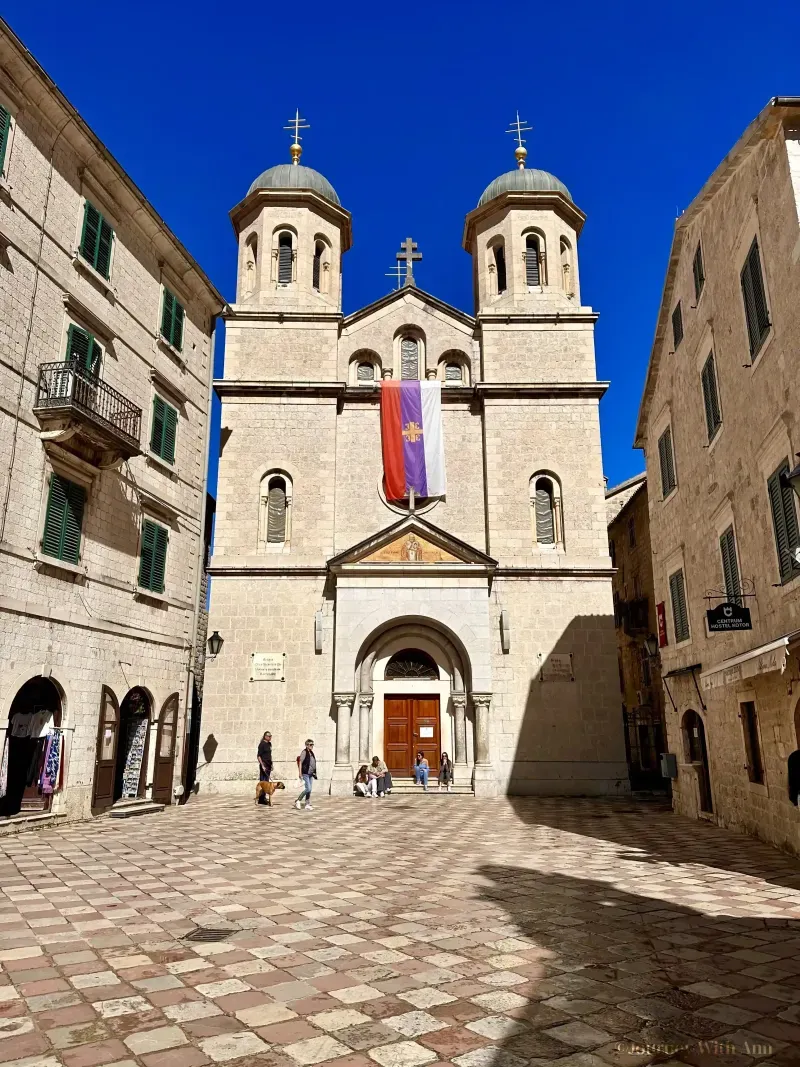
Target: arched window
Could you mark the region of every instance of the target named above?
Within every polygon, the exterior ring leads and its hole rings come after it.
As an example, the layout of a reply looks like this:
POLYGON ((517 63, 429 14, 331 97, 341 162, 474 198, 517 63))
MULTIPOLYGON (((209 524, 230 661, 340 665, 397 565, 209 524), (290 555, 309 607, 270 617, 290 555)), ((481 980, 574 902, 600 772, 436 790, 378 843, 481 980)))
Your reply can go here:
POLYGON ((375 380, 375 368, 373 363, 366 361, 359 361, 357 367, 357 371, 356 378, 358 382, 371 382, 375 380))
POLYGON ((430 655, 422 650, 414 648, 408 648, 393 655, 388 662, 385 671, 385 679, 412 679, 439 680, 439 670, 437 664, 430 655))
POLYGON ((290 532, 290 520, 292 493, 290 480, 284 473, 275 471, 265 474, 261 481, 259 514, 258 548, 260 552, 270 551, 273 547, 283 547, 288 545, 290 532))
POLYGON ((537 548, 548 548, 563 547, 563 530, 560 486, 556 478, 548 473, 543 472, 533 476, 530 485, 530 499, 534 537, 537 548))
POLYGON ((447 362, 445 368, 445 380, 449 382, 460 383, 463 381, 463 366, 458 362, 447 362))
POLYGON ((246 241, 245 253, 243 291, 244 295, 251 295, 255 290, 258 265, 258 239, 256 234, 251 234, 246 241))
POLYGON ((573 290, 571 276, 571 248, 567 239, 561 236, 560 243, 560 251, 561 271, 562 285, 564 292, 568 295, 573 295, 573 290))
POLYGON ((313 288, 317 291, 321 291, 321 281, 323 257, 325 252, 325 246, 323 242, 317 241, 315 245, 313 262, 312 281, 313 288))
POLYGON ((507 284, 506 263, 505 259, 504 244, 501 242, 494 245, 493 250, 496 275, 496 284, 498 296, 507 290, 507 284))
POLYGON ((537 287, 541 285, 540 258, 540 243, 538 237, 530 233, 526 238, 525 262, 526 272, 526 283, 528 287, 537 287))
POLYGON ((283 285, 290 284, 293 279, 293 248, 292 235, 287 232, 282 232, 279 237, 278 244, 278 284, 283 285))
POLYGON ((401 359, 401 379, 406 380, 412 380, 419 379, 419 343, 414 337, 403 337, 401 341, 401 349, 400 353, 401 359))

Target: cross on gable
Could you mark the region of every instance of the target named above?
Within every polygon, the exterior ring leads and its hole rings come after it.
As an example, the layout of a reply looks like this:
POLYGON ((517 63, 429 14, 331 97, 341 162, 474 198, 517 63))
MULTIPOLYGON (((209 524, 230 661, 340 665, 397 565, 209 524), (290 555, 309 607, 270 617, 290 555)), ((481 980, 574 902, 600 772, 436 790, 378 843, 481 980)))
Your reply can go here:
POLYGON ((413 261, 418 261, 422 259, 422 254, 416 251, 418 245, 409 237, 403 242, 401 242, 401 251, 396 254, 397 261, 404 260, 406 270, 405 285, 414 285, 413 266, 413 261))

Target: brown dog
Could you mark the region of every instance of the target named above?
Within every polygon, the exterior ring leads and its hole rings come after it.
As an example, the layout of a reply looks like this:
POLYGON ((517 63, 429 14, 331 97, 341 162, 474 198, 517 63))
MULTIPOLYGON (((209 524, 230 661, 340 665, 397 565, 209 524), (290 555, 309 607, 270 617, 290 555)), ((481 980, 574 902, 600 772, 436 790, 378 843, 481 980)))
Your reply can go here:
POLYGON ((262 796, 266 797, 266 804, 271 807, 271 798, 276 789, 284 790, 285 786, 283 782, 259 781, 256 786, 256 791, 255 800, 258 804, 262 796))

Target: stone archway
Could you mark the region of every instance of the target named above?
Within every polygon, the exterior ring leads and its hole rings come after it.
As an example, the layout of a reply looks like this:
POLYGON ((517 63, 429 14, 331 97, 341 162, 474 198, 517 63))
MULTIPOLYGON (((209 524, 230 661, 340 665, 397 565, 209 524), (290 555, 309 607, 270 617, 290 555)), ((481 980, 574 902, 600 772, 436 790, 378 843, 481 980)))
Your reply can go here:
POLYGON ((5 790, 0 802, 0 815, 10 816, 22 813, 35 814, 49 811, 63 772, 62 691, 53 678, 40 675, 28 679, 17 691, 11 703, 5 734, 2 758, 4 764, 5 790))
POLYGON ((120 704, 119 732, 116 753, 113 800, 132 799, 144 796, 146 783, 150 727, 154 702, 149 692, 141 686, 136 686, 128 692, 120 704))

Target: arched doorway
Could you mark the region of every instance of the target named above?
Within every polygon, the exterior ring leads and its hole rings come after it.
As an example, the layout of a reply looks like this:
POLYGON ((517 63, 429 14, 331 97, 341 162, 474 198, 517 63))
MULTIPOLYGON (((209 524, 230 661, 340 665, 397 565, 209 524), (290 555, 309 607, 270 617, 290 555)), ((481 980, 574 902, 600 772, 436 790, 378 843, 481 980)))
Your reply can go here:
POLYGON ((172 803, 172 786, 178 718, 179 696, 176 692, 164 702, 159 717, 154 766, 152 800, 166 804, 172 803))
POLYGON ((92 803, 92 808, 95 813, 100 813, 109 807, 114 801, 115 769, 119 731, 120 709, 116 696, 110 688, 104 685, 101 692, 101 705, 99 718, 92 803))
POLYGON ((688 710, 683 717, 683 726, 687 761, 694 766, 697 776, 700 805, 700 811, 704 813, 713 813, 713 803, 711 789, 707 747, 703 720, 695 710, 688 710))
POLYGON ((416 752, 422 751, 432 769, 438 768, 441 753, 440 722, 440 695, 436 692, 425 692, 428 682, 440 682, 439 666, 431 655, 420 648, 405 648, 392 654, 384 669, 384 682, 414 682, 419 684, 419 692, 414 690, 396 695, 387 692, 384 696, 384 758, 393 777, 412 775, 416 752))
POLYGON ((152 706, 149 694, 141 687, 135 687, 129 691, 120 705, 119 734, 115 764, 113 800, 126 799, 133 799, 144 795, 146 783, 147 753, 152 706))
POLYGON ((40 813, 50 810, 53 792, 59 788, 63 769, 62 699, 59 689, 51 679, 40 676, 29 679, 19 690, 10 707, 0 774, 0 788, 4 787, 0 807, 0 815, 9 816, 24 813, 40 813))

